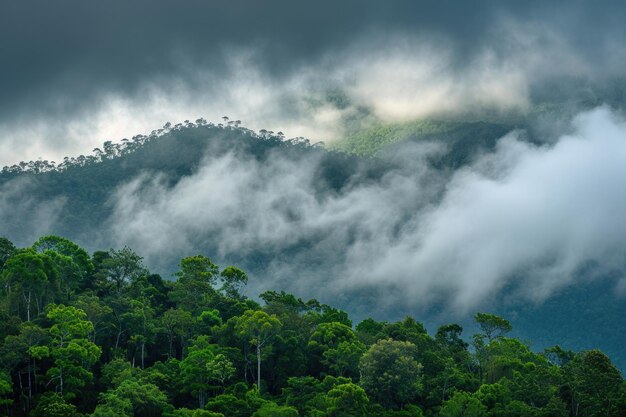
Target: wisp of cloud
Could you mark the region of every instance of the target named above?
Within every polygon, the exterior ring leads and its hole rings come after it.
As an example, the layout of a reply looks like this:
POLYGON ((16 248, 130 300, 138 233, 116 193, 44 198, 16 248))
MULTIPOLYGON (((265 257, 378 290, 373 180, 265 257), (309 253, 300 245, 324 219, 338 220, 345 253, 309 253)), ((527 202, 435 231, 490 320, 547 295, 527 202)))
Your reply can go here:
MULTIPOLYGON (((500 140, 495 151, 477 158, 472 164, 447 176, 429 168, 424 160, 412 159, 377 181, 357 182, 338 193, 318 194, 313 184, 318 157, 290 160, 277 156, 262 163, 230 154, 218 157, 207 157, 199 171, 171 187, 155 176, 140 176, 117 190, 110 222, 113 244, 129 245, 147 257, 148 264, 163 265, 209 244, 217 249, 210 255, 222 261, 263 251, 290 254, 288 258, 276 255, 253 281, 253 292, 277 286, 326 300, 340 299, 346 293, 375 290, 388 296, 378 297, 379 307, 400 303, 426 307, 446 299, 456 312, 464 312, 493 300, 505 288, 513 289, 514 298, 539 301, 581 278, 580 268, 586 268, 585 278, 621 275, 624 268, 626 193, 622 179, 626 177, 626 124, 605 107, 577 116, 571 134, 562 137, 552 145, 536 146, 522 140, 515 131, 500 140)), ((426 147, 415 152, 422 157, 442 149, 426 147)))

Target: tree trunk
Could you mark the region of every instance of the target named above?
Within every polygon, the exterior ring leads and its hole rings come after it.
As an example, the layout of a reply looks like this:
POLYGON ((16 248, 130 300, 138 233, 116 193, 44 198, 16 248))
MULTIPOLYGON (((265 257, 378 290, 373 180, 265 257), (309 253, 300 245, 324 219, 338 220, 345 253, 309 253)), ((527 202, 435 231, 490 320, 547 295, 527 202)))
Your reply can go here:
POLYGON ((31 371, 34 372, 34 360, 31 359, 31 363, 32 369, 30 366, 28 372, 29 391, 29 407, 32 400, 32 388, 31 371))
POLYGON ((31 291, 28 292, 28 296, 27 298, 25 294, 24 297, 26 302, 27 312, 27 321, 30 322, 30 314, 31 296, 31 291))
POLYGON ((257 383, 259 394, 261 390, 261 348, 260 344, 257 344, 256 350, 257 356, 257 383))
POLYGON ((35 303, 37 310, 37 315, 40 315, 41 313, 41 304, 43 304, 43 299, 44 295, 42 293, 41 299, 35 295, 35 303))
POLYGON ((115 347, 116 351, 118 349, 121 336, 122 333, 121 326, 119 331, 118 329, 116 340, 115 347))
POLYGON ((146 343, 142 342, 141 349, 141 369, 144 369, 144 365, 145 349, 145 344, 146 343))
POLYGON ((201 390, 198 395, 199 404, 199 408, 203 410, 206 402, 206 394, 205 392, 201 390))

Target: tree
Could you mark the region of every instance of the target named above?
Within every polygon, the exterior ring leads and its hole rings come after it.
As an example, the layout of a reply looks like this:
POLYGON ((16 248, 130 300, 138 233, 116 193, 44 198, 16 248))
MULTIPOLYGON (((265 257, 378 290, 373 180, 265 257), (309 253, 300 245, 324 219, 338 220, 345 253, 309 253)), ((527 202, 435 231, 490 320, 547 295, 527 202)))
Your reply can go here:
POLYGON ((337 375, 342 376, 348 374, 356 376, 358 369, 358 363, 362 354, 365 350, 365 345, 358 340, 356 335, 352 329, 344 324, 338 322, 320 323, 310 337, 307 347, 310 353, 310 361, 312 365, 313 372, 317 373, 320 365, 324 365, 325 369, 333 372, 337 375))
POLYGON ((14 255, 6 261, 2 274, 2 279, 6 284, 9 293, 16 291, 22 296, 26 312, 26 320, 30 322, 33 303, 36 305, 38 312, 43 306, 43 297, 49 282, 55 279, 57 272, 50 257, 45 254, 41 254, 31 250, 24 250, 14 255))
POLYGON ((204 408, 209 390, 211 389, 211 382, 218 381, 221 385, 234 374, 235 369, 224 355, 216 353, 219 349, 217 345, 210 344, 207 336, 199 336, 189 348, 189 353, 185 359, 180 362, 181 376, 186 390, 194 395, 198 398, 198 404, 200 408, 204 408))
POLYGON ((464 392, 457 392, 447 401, 443 405, 439 413, 439 417, 487 417, 487 410, 484 405, 482 405, 480 401, 471 394, 464 392))
POLYGON ((228 417, 246 417, 251 415, 254 411, 254 410, 246 400, 231 394, 222 394, 210 399, 207 403, 205 408, 228 417))
POLYGON ((569 411, 565 402, 561 398, 557 397, 552 397, 548 403, 541 410, 540 417, 569 417, 569 411))
POLYGON ((204 334, 209 334, 215 326, 221 326, 223 323, 219 310, 215 309, 211 309, 202 311, 199 316, 196 320, 197 324, 197 331, 204 334))
POLYGON ((71 306, 58 305, 50 308, 47 315, 48 319, 53 323, 49 330, 51 341, 49 346, 37 346, 30 349, 34 357, 39 358, 50 356, 54 362, 54 366, 50 368, 46 374, 50 383, 54 383, 58 393, 67 399, 75 398, 79 389, 92 379, 92 373, 88 370, 98 359, 101 352, 100 348, 87 339, 93 328, 92 323, 86 320, 86 315, 83 311, 71 306))
POLYGON ((101 265, 102 270, 109 282, 113 284, 115 291, 119 294, 128 283, 139 278, 148 273, 142 262, 143 258, 138 255, 127 246, 120 250, 110 249, 109 256, 102 260, 101 265))
POLYGON ((191 313, 179 308, 177 309, 170 309, 165 312, 161 318, 162 328, 167 336, 169 348, 168 353, 168 358, 174 357, 173 350, 173 345, 175 337, 183 338, 188 333, 194 322, 191 313))
POLYGON ((507 320, 495 315, 487 313, 480 313, 480 312, 475 315, 474 319, 480 327, 484 335, 487 339, 489 343, 495 338, 502 336, 512 330, 512 326, 507 320))
MULTIPOLYGON (((439 362, 439 368, 434 375, 430 375, 425 384, 429 386, 429 391, 428 399, 434 404, 439 404, 445 402, 455 392, 459 390, 473 390, 479 383, 472 373, 469 372, 467 368, 457 366, 453 358, 449 357, 444 357, 441 364, 439 362)), ((438 363, 441 359, 437 358, 438 363)))
POLYGON ((0 371, 0 409, 5 407, 5 412, 8 408, 13 402, 12 395, 13 397, 13 388, 11 379, 9 374, 1 370, 0 371))
POLYGON ((256 348, 257 366, 257 385, 259 392, 261 388, 261 355, 262 349, 275 335, 281 327, 282 324, 275 315, 269 315, 262 311, 247 310, 242 316, 237 319, 235 329, 240 337, 247 339, 248 343, 256 348))
POLYGON ((233 377, 236 370, 232 363, 225 355, 221 354, 216 354, 214 358, 206 363, 206 368, 209 376, 209 380, 218 382, 223 389, 226 381, 233 377))
MULTIPOLYGON (((286 404, 295 407, 301 415, 313 416, 343 415, 340 413, 358 413, 363 411, 363 404, 367 405, 369 401, 363 389, 353 384, 350 378, 327 376, 321 381, 306 375, 306 377, 290 377, 283 391, 283 397, 286 404)), ((364 413, 355 415, 368 415, 364 413)))
MULTIPOLYGON (((156 332, 156 325, 154 321, 154 310, 146 298, 135 300, 130 300, 130 310, 123 315, 123 319, 126 323, 126 326, 129 330, 131 334, 131 339, 137 346, 139 344, 141 369, 145 369, 145 348, 146 344, 151 341, 156 332)), ((135 356, 133 354, 133 365, 135 356)))
POLYGON ((0 237, 0 272, 3 268, 5 263, 16 251, 16 249, 14 245, 11 241, 4 237, 0 237))
POLYGON ((548 363, 545 358, 532 352, 529 347, 517 339, 511 338, 500 337, 484 347, 480 352, 477 351, 485 382, 490 383, 494 383, 505 377, 511 379, 515 372, 521 372, 525 370, 538 365, 544 366, 548 363))
POLYGON ((356 326, 356 333, 361 341, 368 346, 370 346, 380 339, 385 337, 382 335, 384 329, 387 324, 386 322, 378 322, 371 318, 367 318, 361 322, 356 326))
POLYGON ((130 362, 121 358, 116 358, 102 366, 101 373, 100 382, 104 387, 115 388, 120 385, 123 381, 137 376, 138 370, 132 366, 130 362))
POLYGON ((511 392, 506 383, 506 380, 502 383, 486 384, 482 384, 478 390, 473 395, 486 409, 488 413, 495 415, 504 414, 505 407, 513 400, 511 392))
POLYGON ((544 349, 544 355, 550 363, 560 367, 564 367, 574 359, 576 355, 573 351, 564 349, 558 345, 544 349))
POLYGON ((32 248, 39 253, 44 253, 52 258, 58 271, 62 289, 67 295, 69 300, 70 293, 78 288, 82 283, 86 276, 93 272, 94 267, 86 251, 70 240, 60 237, 52 235, 48 235, 40 238, 33 244, 32 248))
POLYGON ((460 351, 464 353, 469 345, 461 338, 461 334, 463 331, 463 327, 457 324, 447 324, 439 327, 437 331, 435 336, 435 340, 443 346, 451 351, 451 353, 456 353, 460 351))
POLYGON ((2 346, 0 360, 7 369, 17 369, 18 385, 20 389, 20 397, 26 399, 26 408, 29 408, 36 388, 35 380, 36 368, 35 358, 31 353, 31 348, 44 344, 48 341, 49 337, 47 332, 33 322, 25 322, 20 327, 18 335, 10 335, 6 337, 2 346), (25 372, 27 376, 27 380, 23 382, 23 375, 25 372))
POLYGON ((238 268, 233 266, 229 266, 222 271, 220 275, 222 280, 222 285, 221 289, 227 296, 231 298, 240 299, 241 295, 240 291, 248 282, 248 277, 246 273, 242 270, 238 268))
POLYGON ((388 339, 379 341, 370 348, 363 356, 360 363, 361 377, 360 383, 370 398, 386 407, 401 407, 416 397, 420 389, 420 377, 422 366, 414 359, 417 353, 415 344, 408 342, 404 342, 388 339))
POLYGON ((350 383, 339 385, 328 391, 327 397, 329 405, 326 411, 326 416, 331 417, 361 417, 367 415, 367 408, 369 400, 364 390, 356 384, 350 383))
POLYGON ((180 261, 180 270, 174 275, 178 278, 171 294, 172 299, 182 308, 194 314, 196 314, 204 309, 207 305, 206 301, 208 296, 215 293, 214 286, 217 281, 218 268, 207 256, 200 255, 190 257, 186 257, 180 261))
POLYGON ((33 409, 29 415, 32 417, 82 417, 82 414, 79 413, 74 405, 67 403, 63 397, 56 393, 52 393, 48 392, 40 397, 37 406, 33 409))
POLYGON ((97 405, 91 417, 133 417, 133 407, 129 399, 119 397, 111 393, 104 393, 100 395, 100 404, 97 405))
POLYGON ((111 324, 115 329, 116 334, 114 347, 115 351, 119 350, 122 339, 122 335, 128 331, 127 313, 131 311, 132 306, 131 304, 132 298, 120 293, 116 293, 107 299, 107 304, 111 306, 114 320, 111 324))
POLYGON ((353 341, 342 341, 334 348, 330 348, 323 352, 323 358, 321 363, 334 374, 338 376, 358 377, 358 366, 361 358, 366 350, 366 348, 364 344, 358 340, 353 341))
POLYGON ((569 392, 570 409, 573 416, 599 416, 616 417, 621 415, 620 410, 623 392, 623 379, 618 369, 613 365, 608 357, 599 350, 591 350, 578 354, 566 367, 566 382, 569 392))
MULTIPOLYGON (((503 335, 511 331, 512 327, 508 321, 496 315, 485 313, 478 313, 473 317, 479 325, 483 333, 474 335, 473 338, 473 344, 479 364, 479 380, 482 381, 487 377, 487 382, 494 382, 498 380, 494 376, 494 366, 496 363, 492 361, 493 351, 490 347, 496 339, 502 338, 503 335), (492 369, 486 369, 486 365, 490 365, 492 369)), ((499 359, 505 359, 506 356, 499 355, 499 359)))
POLYGON ((122 381, 118 387, 105 393, 100 396, 100 403, 94 412, 93 417, 133 416, 134 417, 160 417, 166 412, 170 411, 172 407, 168 404, 166 396, 156 385, 142 381, 136 378, 132 378, 122 381))
POLYGON ((78 296, 72 303, 73 306, 85 312, 87 319, 92 323, 94 331, 89 336, 89 341, 96 343, 96 339, 99 334, 111 327, 109 321, 112 317, 113 310, 109 306, 102 302, 99 297, 92 295, 87 295, 83 294, 78 296))

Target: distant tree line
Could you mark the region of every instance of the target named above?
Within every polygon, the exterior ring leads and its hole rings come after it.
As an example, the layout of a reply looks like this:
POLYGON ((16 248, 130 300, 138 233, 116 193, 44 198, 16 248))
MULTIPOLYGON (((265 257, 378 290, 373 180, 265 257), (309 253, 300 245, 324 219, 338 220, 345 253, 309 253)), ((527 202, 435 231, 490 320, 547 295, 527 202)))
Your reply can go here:
POLYGON ((14 174, 26 172, 38 173, 53 172, 60 172, 72 167, 80 167, 98 163, 133 153, 148 143, 167 134, 178 132, 186 129, 203 128, 216 129, 240 133, 258 139, 274 141, 285 141, 292 144, 298 144, 308 146, 320 146, 322 142, 311 145, 309 140, 303 137, 297 137, 286 140, 283 132, 275 132, 270 130, 262 129, 257 132, 242 126, 240 120, 230 120, 227 116, 223 116, 223 123, 209 123, 204 118, 200 118, 193 122, 186 120, 182 123, 173 124, 168 122, 161 128, 153 131, 148 135, 135 135, 131 139, 125 138, 119 142, 105 141, 101 148, 94 148, 90 155, 80 155, 76 157, 65 157, 61 163, 47 160, 22 161, 16 164, 2 167, 0 174, 14 174))

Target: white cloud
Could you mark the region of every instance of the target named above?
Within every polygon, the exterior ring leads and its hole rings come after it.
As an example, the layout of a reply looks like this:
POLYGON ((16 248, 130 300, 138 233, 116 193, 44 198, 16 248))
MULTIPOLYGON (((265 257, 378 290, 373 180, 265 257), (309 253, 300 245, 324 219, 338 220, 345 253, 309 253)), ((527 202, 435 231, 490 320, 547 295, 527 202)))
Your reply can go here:
MULTIPOLYGON (((130 244, 155 264, 193 253, 208 242, 216 245, 218 257, 241 256, 260 250, 280 254, 305 240, 308 247, 290 253, 288 259, 276 257, 263 277, 258 277, 255 290, 279 285, 307 296, 332 297, 372 287, 395 292, 393 297, 381 297, 380 303, 428 304, 445 298, 460 311, 481 305, 508 288, 518 297, 540 301, 562 287, 580 279, 579 268, 587 267, 586 279, 611 271, 623 271, 626 242, 626 195, 622 180, 626 175, 626 126, 604 107, 577 117, 573 135, 562 137, 555 145, 538 147, 518 140, 514 132, 501 140, 495 152, 484 156, 448 179, 411 160, 411 166, 389 172, 380 181, 355 184, 339 194, 318 194, 313 185, 318 158, 291 161, 275 156, 264 162, 243 160, 231 154, 206 160, 201 170, 170 188, 157 179, 140 178, 119 190, 112 219, 116 244, 130 244)), ((424 148, 416 154, 438 151, 424 148)))

